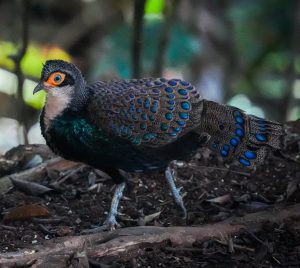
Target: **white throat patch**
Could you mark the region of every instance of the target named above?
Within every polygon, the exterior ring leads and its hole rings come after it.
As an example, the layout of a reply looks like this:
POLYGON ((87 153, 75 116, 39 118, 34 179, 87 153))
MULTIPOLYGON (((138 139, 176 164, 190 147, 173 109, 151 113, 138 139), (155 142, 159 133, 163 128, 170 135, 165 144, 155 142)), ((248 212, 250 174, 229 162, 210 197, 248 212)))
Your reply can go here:
POLYGON ((52 88, 48 90, 48 95, 47 93, 44 111, 44 125, 46 132, 51 125, 51 121, 63 111, 68 106, 71 101, 72 91, 73 91, 73 87, 69 86, 64 86, 66 87, 56 88, 52 88))

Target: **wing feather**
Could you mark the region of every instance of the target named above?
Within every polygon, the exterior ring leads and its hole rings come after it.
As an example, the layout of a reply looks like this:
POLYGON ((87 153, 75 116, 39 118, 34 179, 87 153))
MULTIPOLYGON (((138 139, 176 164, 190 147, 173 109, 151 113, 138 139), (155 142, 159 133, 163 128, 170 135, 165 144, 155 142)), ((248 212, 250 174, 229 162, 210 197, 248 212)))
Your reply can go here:
POLYGON ((126 80, 112 81, 108 83, 100 82, 95 83, 89 86, 89 90, 93 91, 94 95, 88 108, 91 121, 112 135, 118 136, 129 141, 136 146, 141 145, 149 147, 154 147, 164 145, 172 142, 193 129, 200 123, 202 108, 202 99, 194 86, 187 82, 177 79, 167 80, 163 78, 158 79, 148 78, 139 80, 126 80))

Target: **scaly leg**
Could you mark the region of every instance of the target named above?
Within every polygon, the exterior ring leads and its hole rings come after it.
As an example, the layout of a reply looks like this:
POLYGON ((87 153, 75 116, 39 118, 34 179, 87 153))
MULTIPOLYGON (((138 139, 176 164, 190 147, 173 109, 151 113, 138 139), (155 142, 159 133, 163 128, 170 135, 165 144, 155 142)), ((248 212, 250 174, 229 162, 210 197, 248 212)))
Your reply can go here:
POLYGON ((123 183, 118 184, 115 190, 111 204, 110 211, 108 215, 106 221, 105 219, 104 225, 108 226, 110 230, 114 230, 118 225, 118 224, 116 220, 116 215, 117 217, 119 203, 122 197, 123 197, 123 193, 126 185, 125 182, 121 182, 123 183))
POLYGON ((169 186, 175 203, 182 209, 183 215, 183 219, 186 219, 187 217, 187 212, 181 195, 180 192, 182 189, 182 187, 178 188, 176 186, 174 181, 174 177, 172 173, 172 171, 170 167, 167 167, 166 171, 165 172, 165 176, 169 186))
POLYGON ((123 194, 126 184, 127 183, 123 182, 119 184, 117 184, 117 185, 113 196, 109 213, 103 225, 99 227, 94 228, 92 229, 84 230, 81 232, 86 234, 90 233, 94 233, 106 230, 114 230, 119 225, 116 219, 116 215, 117 217, 119 203, 123 195, 123 194))

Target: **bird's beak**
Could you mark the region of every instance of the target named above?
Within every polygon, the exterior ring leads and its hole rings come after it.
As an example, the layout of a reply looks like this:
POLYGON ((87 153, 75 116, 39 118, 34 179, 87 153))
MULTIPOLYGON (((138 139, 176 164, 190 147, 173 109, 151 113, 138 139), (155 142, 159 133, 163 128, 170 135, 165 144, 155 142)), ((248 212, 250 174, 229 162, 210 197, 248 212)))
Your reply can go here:
POLYGON ((39 82, 41 83, 37 83, 39 84, 34 88, 33 93, 34 94, 44 89, 45 87, 43 83, 44 82, 39 82))

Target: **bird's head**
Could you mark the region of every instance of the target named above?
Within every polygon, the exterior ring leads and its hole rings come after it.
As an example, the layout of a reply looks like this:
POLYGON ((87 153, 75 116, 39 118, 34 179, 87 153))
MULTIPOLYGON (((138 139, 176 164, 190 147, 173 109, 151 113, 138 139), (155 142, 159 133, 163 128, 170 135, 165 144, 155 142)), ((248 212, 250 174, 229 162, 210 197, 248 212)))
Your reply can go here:
POLYGON ((34 94, 41 90, 45 90, 48 93, 57 95, 60 94, 66 94, 66 93, 70 94, 74 93, 75 89, 80 87, 84 84, 84 80, 79 69, 73 64, 62 60, 48 60, 43 67, 40 81, 33 91, 33 95, 34 94))
POLYGON ((65 107, 70 106, 74 108, 79 108, 80 104, 84 102, 87 92, 85 92, 85 81, 82 75, 80 70, 73 64, 62 60, 48 60, 43 67, 40 81, 33 91, 33 95, 34 94, 44 89, 48 95, 47 100, 48 104, 52 103, 57 105, 58 104, 64 104, 65 107), (72 101, 74 105, 70 105, 72 101))

